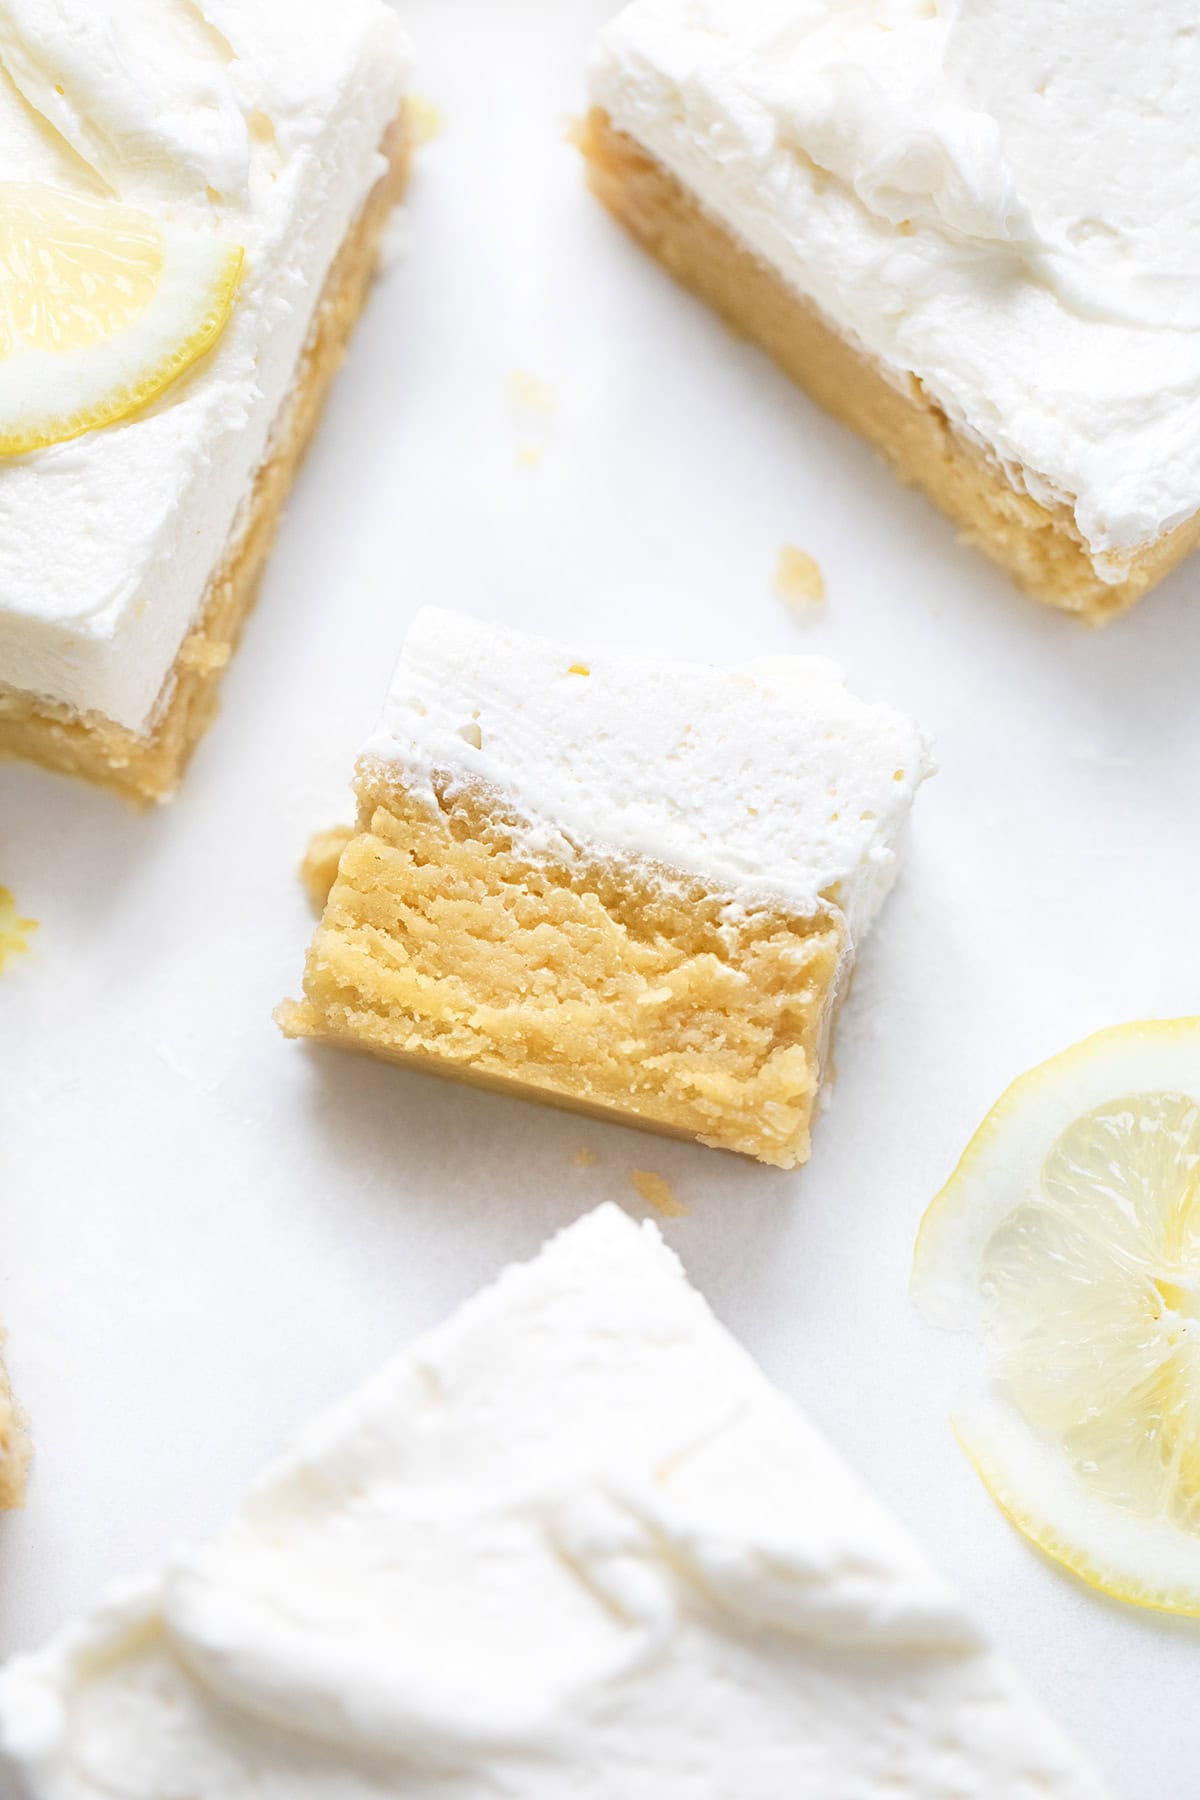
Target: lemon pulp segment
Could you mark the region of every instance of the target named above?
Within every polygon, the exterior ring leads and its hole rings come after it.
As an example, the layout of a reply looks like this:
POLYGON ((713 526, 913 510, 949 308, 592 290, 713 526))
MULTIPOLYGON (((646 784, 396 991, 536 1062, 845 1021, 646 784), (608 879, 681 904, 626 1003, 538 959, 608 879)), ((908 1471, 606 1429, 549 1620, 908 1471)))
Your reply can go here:
POLYGON ((1042 1170, 1040 1193, 1015 1209, 988 1241, 980 1272, 993 1376, 1034 1427, 1056 1434, 1079 1480, 1110 1504, 1139 1515, 1164 1517, 1188 1532, 1200 1529, 1200 1104, 1184 1095, 1160 1093, 1122 1097, 1076 1120, 1054 1145, 1042 1170))

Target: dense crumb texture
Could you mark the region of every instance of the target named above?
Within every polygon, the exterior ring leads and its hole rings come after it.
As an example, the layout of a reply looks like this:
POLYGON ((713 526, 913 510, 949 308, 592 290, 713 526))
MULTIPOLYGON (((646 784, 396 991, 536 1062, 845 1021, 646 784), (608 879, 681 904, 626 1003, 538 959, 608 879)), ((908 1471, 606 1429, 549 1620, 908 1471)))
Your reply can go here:
POLYGON ((404 190, 409 162, 409 135, 403 111, 389 132, 384 146, 389 166, 360 213, 327 278, 290 395, 276 423, 267 457, 260 467, 224 564, 212 579, 199 620, 180 650, 149 732, 138 734, 99 714, 79 714, 0 683, 0 756, 19 757, 113 790, 138 807, 168 799, 178 787, 192 753, 217 712, 218 686, 250 613, 288 493, 368 295, 388 217, 404 190))
POLYGON ((341 856, 355 834, 354 829, 348 826, 337 826, 315 833, 309 843, 300 870, 300 877, 314 914, 319 918, 323 913, 336 877, 341 856))
MULTIPOLYGON (((23 1418, 13 1398, 4 1361, 0 1355, 0 1511, 18 1508, 24 1504, 27 1473, 31 1454, 31 1444, 23 1418)), ((0 1347, 4 1341, 0 1335, 0 1347)))
POLYGON ((1002 470, 953 426, 914 375, 905 389, 886 378, 870 358, 827 324, 816 308, 757 257, 670 172, 598 109, 593 109, 577 136, 588 162, 590 185, 605 205, 671 274, 715 308, 734 330, 758 343, 811 397, 881 451, 902 481, 919 488, 956 523, 966 540, 988 554, 1032 597, 1098 624, 1123 611, 1160 580, 1200 542, 1200 513, 1136 554, 1123 580, 1112 586, 1100 577, 1068 507, 1043 505, 1012 485, 1002 470))
POLYGON ((745 912, 699 882, 632 859, 533 860, 514 849, 514 824, 479 790, 440 791, 436 811, 379 778, 363 795, 358 833, 347 846, 306 966, 303 1002, 280 1009, 282 1029, 561 1105, 599 1112, 790 1167, 804 1161, 844 945, 844 927, 834 912, 803 920, 766 907, 745 912))

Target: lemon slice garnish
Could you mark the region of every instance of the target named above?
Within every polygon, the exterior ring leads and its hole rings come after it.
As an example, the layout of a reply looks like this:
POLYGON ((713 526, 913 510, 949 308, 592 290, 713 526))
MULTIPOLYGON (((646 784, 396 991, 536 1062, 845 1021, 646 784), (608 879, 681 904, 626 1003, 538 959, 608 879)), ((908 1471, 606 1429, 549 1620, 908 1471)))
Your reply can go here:
POLYGON ((989 1114, 922 1223, 914 1262, 912 1296, 931 1323, 974 1332, 983 1348, 985 1382, 955 1405, 954 1424, 961 1443, 996 1502, 1030 1540, 1085 1580, 1119 1599, 1178 1613, 1200 1616, 1200 1019, 1126 1025, 1099 1034, 1019 1079, 989 1114))
POLYGON ((139 209, 112 202, 80 198, 43 186, 0 182, 0 454, 15 455, 60 442, 129 416, 162 392, 215 343, 230 315, 244 253, 208 230, 158 218, 139 209))

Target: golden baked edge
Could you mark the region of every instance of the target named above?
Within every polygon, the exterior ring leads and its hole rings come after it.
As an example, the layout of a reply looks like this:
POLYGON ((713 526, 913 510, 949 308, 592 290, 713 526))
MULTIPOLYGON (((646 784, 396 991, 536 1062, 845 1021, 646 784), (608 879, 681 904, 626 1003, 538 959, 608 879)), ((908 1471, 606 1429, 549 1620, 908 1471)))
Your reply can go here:
POLYGON ((98 714, 81 714, 0 684, 0 756, 22 758, 113 790, 138 808, 168 799, 177 790, 191 755, 216 713, 219 683, 249 616, 288 494, 368 296, 388 218, 407 185, 412 139, 406 108, 402 108, 380 146, 389 164, 362 208, 328 274, 290 393, 275 423, 267 455, 258 470, 223 564, 210 582, 199 620, 182 644, 148 734, 137 734, 98 714))

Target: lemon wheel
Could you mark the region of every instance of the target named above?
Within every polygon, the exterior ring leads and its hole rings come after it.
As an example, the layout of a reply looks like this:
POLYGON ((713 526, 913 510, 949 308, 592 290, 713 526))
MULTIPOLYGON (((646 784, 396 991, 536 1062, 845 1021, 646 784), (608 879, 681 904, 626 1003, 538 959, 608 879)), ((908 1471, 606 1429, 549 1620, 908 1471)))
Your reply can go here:
POLYGON ((242 267, 243 251, 202 227, 167 220, 119 203, 78 197, 38 185, 0 183, 0 454, 12 456, 75 437, 133 414, 162 392, 216 342, 229 318, 242 267))
POLYGON ((1126 1025, 1099 1034, 1019 1079, 990 1113, 922 1223, 914 1261, 912 1296, 931 1323, 974 1333, 983 1348, 984 1382, 955 1405, 954 1424, 960 1442, 998 1504, 1028 1538, 1083 1579, 1123 1601, 1200 1616, 1200 1019, 1126 1025))

